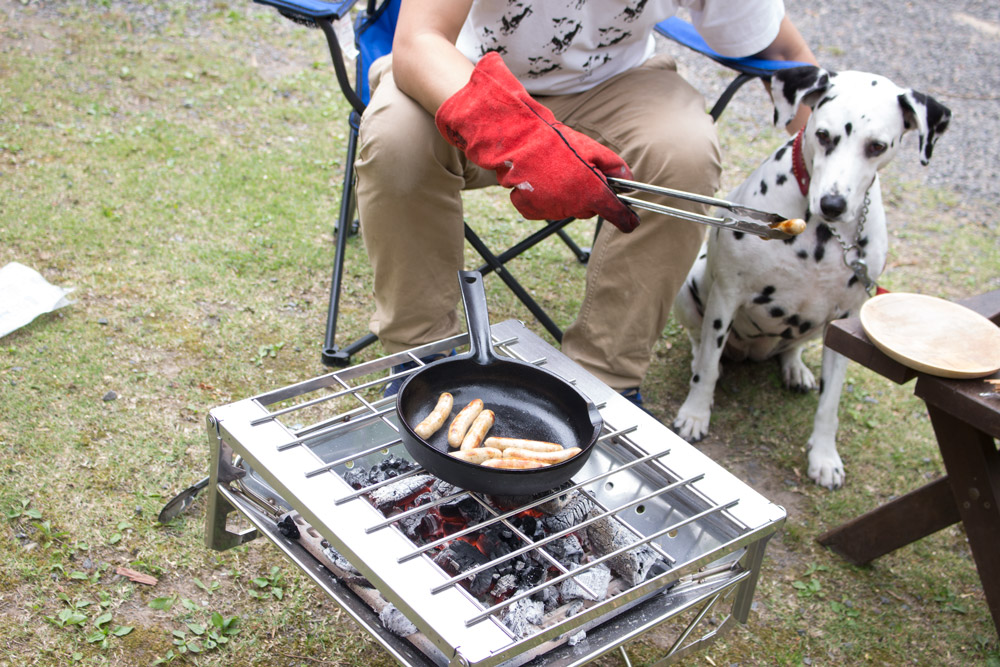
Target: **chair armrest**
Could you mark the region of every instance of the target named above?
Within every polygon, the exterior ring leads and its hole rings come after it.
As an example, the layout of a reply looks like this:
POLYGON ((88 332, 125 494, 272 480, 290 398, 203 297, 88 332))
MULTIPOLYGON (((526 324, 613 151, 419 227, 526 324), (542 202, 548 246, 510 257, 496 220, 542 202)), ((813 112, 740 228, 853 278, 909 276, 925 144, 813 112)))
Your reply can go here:
POLYGON ((284 14, 289 14, 314 19, 324 19, 337 20, 344 16, 346 16, 357 0, 343 0, 339 2, 332 2, 321 0, 253 0, 256 2, 274 7, 284 14))
POLYGON ((672 17, 657 24, 655 28, 656 32, 686 47, 704 55, 729 68, 741 73, 759 77, 768 78, 779 70, 809 64, 792 61, 767 60, 750 57, 740 58, 733 58, 722 55, 712 49, 690 23, 678 17, 672 17))

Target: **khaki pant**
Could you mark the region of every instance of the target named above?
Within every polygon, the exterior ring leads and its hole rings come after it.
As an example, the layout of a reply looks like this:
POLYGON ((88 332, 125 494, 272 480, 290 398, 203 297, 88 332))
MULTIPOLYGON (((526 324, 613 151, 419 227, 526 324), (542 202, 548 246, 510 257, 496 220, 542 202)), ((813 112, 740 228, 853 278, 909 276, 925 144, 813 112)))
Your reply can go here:
MULTIPOLYGON (((371 68, 372 99, 361 121, 357 173, 359 220, 375 278, 375 311, 370 326, 387 352, 393 353, 462 332, 456 308, 461 296, 455 273, 463 267, 464 236, 461 190, 496 184, 495 174, 471 163, 438 133, 431 115, 395 87, 391 72, 391 56, 375 62, 371 68)), ((566 331, 561 349, 570 357, 616 390, 640 385, 647 370, 652 349, 662 333, 674 299, 700 247, 704 228, 700 225, 640 210, 640 227, 627 235, 604 223, 588 264, 585 296, 578 318, 566 331)), ((645 64, 582 93, 537 98, 563 123, 607 145, 625 160, 637 180, 706 195, 716 194, 721 170, 720 152, 714 127, 701 95, 678 75, 672 58, 657 55, 645 64)), ((664 198, 662 204, 704 213, 705 206, 664 198)))

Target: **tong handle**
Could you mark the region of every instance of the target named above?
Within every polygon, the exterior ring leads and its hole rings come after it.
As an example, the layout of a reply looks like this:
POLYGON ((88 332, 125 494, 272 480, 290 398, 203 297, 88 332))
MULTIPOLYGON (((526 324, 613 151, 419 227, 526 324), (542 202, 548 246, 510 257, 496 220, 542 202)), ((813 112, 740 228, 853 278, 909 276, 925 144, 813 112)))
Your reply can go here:
POLYGON ((782 216, 772 213, 762 211, 721 199, 629 180, 611 177, 607 177, 608 184, 615 188, 625 190, 629 189, 672 197, 727 209, 735 214, 740 215, 768 223, 780 223, 786 219, 782 216))

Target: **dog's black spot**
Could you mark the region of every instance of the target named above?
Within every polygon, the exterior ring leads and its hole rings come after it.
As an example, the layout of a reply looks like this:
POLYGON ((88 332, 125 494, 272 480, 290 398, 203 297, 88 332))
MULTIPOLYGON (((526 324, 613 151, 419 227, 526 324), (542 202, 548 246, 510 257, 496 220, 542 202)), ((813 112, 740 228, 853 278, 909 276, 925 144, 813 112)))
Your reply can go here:
POLYGON ((785 330, 781 332, 780 337, 784 339, 791 339, 795 336, 794 335, 791 328, 786 328, 785 330))
POLYGON ((717 347, 721 348, 723 345, 725 340, 725 336, 718 336, 717 339, 717 347))
POLYGON ((703 304, 700 298, 699 291, 697 286, 696 281, 692 280, 689 284, 689 292, 692 298, 695 303, 699 313, 703 313, 703 304))
POLYGON ((845 124, 845 132, 847 136, 850 136, 853 130, 852 123, 849 122, 845 124))
POLYGON ((787 144, 777 150, 774 155, 774 161, 776 162, 781 160, 785 153, 788 148, 787 144))
POLYGON ((867 236, 863 237, 858 240, 858 245, 863 248, 866 247, 869 242, 869 240, 867 236))
POLYGON ((766 182, 763 178, 760 183, 760 194, 762 195, 766 195, 767 193, 768 187, 766 182))
POLYGON ((753 302, 759 304, 765 304, 771 302, 771 296, 775 291, 776 287, 770 285, 765 287, 761 293, 753 299, 753 302))
POLYGON ((783 308, 777 306, 770 308, 769 313, 773 318, 779 318, 784 316, 785 312, 783 308))
POLYGON ((781 173, 783 174, 779 174, 776 178, 776 185, 780 186, 784 184, 788 179, 787 174, 781 173))
POLYGON ((743 238, 744 234, 744 232, 736 231, 732 233, 735 240, 739 240, 743 238))
POLYGON ((716 318, 713 322, 713 328, 716 330, 720 330, 722 327, 722 320, 716 318))
POLYGON ((832 237, 832 232, 828 225, 822 223, 816 227, 816 245, 813 254, 814 259, 818 262, 823 259, 825 252, 825 246, 832 237))
POLYGON ((809 253, 804 249, 799 249, 796 254, 799 258, 804 260, 809 258, 809 253))
POLYGON ((697 374, 695 374, 692 378, 692 382, 695 383, 701 382, 700 381, 700 376, 697 374))
POLYGON ((842 137, 838 136, 833 138, 830 142, 825 148, 825 154, 830 155, 837 147, 841 138, 842 137))
POLYGON ((787 245, 793 245, 798 238, 798 235, 796 235, 782 241, 782 242, 787 245))
POLYGON ((812 328, 812 323, 809 321, 803 321, 799 326, 799 334, 803 334, 812 328))
POLYGON ((847 287, 849 288, 855 285, 858 281, 859 280, 857 275, 852 275, 850 279, 848 280, 847 287))
POLYGON ((874 87, 878 85, 878 81, 877 80, 873 80, 871 84, 874 87))
POLYGON ((788 317, 785 321, 788 325, 793 326, 798 326, 800 319, 798 314, 793 314, 792 316, 788 317))
POLYGON ((819 101, 815 108, 818 109, 827 103, 836 99, 838 97, 835 95, 828 95, 819 101))

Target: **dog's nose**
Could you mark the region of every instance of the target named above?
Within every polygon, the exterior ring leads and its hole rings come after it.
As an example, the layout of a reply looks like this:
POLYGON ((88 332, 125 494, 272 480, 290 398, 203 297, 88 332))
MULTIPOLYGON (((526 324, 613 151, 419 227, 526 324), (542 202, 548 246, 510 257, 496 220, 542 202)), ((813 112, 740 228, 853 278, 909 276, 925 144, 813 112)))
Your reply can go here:
POLYGON ((838 217, 844 213, 847 207, 846 199, 842 195, 836 194, 831 195, 826 195, 821 198, 820 202, 822 213, 828 218, 833 219, 838 217))

